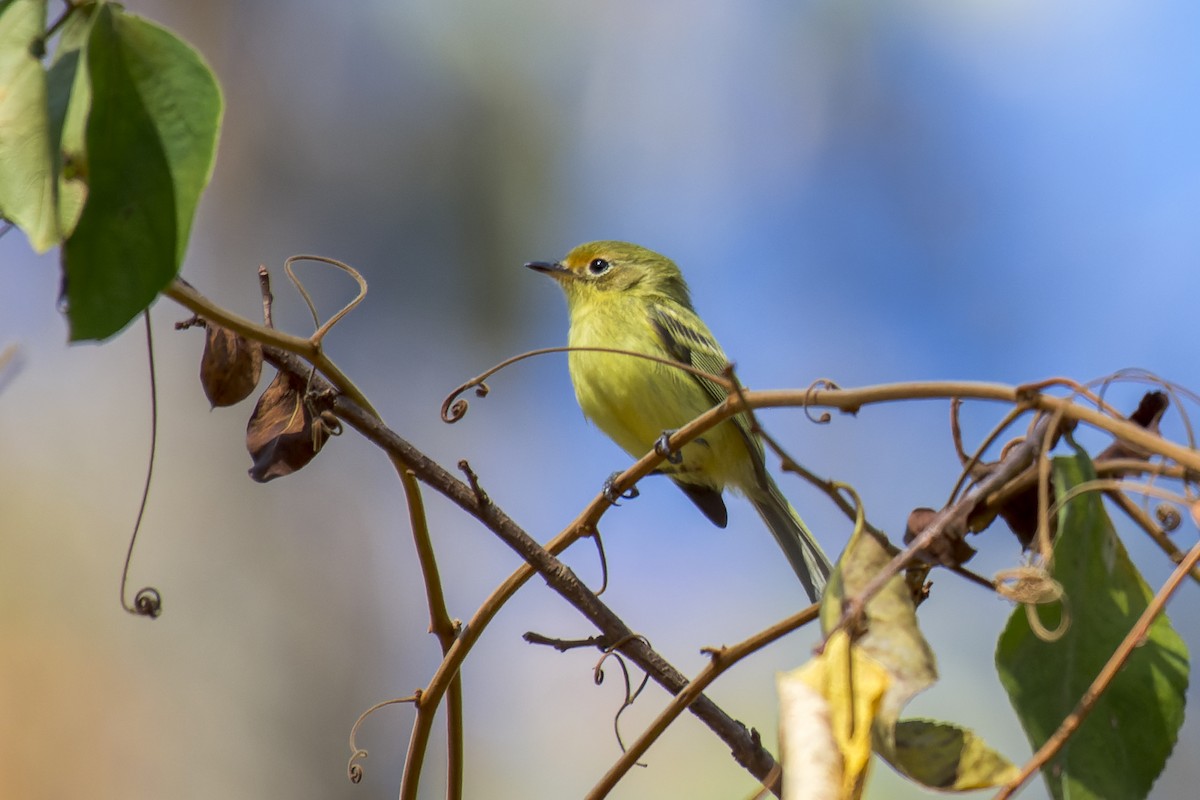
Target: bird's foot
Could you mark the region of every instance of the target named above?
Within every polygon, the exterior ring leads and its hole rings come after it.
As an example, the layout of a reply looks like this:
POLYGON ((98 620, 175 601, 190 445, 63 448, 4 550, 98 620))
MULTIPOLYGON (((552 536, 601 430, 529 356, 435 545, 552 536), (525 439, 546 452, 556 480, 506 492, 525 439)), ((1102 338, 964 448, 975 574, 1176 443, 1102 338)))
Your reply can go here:
POLYGON ((671 449, 669 442, 670 436, 677 432, 676 430, 665 430, 656 442, 654 446, 655 453, 663 457, 671 464, 681 464, 683 459, 681 451, 671 449))
POLYGON ((604 483, 603 488, 603 494, 608 501, 614 506, 620 506, 619 500, 624 499, 628 500, 638 497, 640 492, 635 485, 624 492, 618 492, 615 485, 616 479, 623 473, 620 471, 615 471, 609 476, 604 483))

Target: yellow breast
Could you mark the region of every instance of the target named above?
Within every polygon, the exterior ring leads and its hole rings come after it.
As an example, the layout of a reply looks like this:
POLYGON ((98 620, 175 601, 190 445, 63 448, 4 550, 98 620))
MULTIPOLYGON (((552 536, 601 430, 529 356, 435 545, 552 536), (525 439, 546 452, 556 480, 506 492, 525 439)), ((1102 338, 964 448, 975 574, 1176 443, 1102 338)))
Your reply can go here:
MULTIPOLYGON (((649 452, 664 431, 678 429, 713 406, 713 401, 687 371, 645 359, 611 353, 570 352, 569 365, 577 399, 585 415, 635 459, 649 452)), ((610 347, 671 359, 645 313, 636 303, 618 299, 572 314, 569 342, 572 347, 610 347)), ((662 463, 659 468, 679 480, 720 489, 728 485, 748 485, 747 474, 750 464, 744 438, 732 423, 724 423, 683 448, 681 464, 662 463)))

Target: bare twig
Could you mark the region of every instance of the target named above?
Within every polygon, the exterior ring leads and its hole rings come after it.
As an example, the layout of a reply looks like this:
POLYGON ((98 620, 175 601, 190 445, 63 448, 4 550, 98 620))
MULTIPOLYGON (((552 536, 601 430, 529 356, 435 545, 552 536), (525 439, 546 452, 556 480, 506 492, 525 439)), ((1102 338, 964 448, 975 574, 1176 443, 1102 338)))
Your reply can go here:
MULTIPOLYGON (((587 800, 599 800, 607 795, 667 728, 716 678, 739 661, 817 618, 820 605, 814 604, 733 646, 705 649, 711 657, 709 662, 684 689, 680 691, 638 739, 634 741, 587 795, 587 800)), ((777 794, 779 790, 779 773, 774 771, 760 778, 769 790, 777 794)))
MULTIPOLYGON (((1185 555, 1166 534, 1158 524, 1140 507, 1135 503, 1122 491, 1106 491, 1105 495, 1111 499, 1140 527, 1148 534, 1151 538, 1176 565, 1182 563, 1185 555)), ((1192 570, 1189 574, 1195 582, 1200 583, 1200 568, 1192 570)))
POLYGON ((548 637, 531 631, 525 633, 522 638, 530 644, 548 646, 552 647, 560 652, 567 652, 571 650, 585 648, 594 648, 605 649, 609 646, 606 638, 602 636, 593 636, 581 639, 565 639, 548 637))
MULTIPOLYGON (((373 410, 368 400, 346 375, 324 354, 319 341, 293 335, 252 322, 215 304, 182 279, 176 278, 163 290, 164 294, 203 318, 212 321, 245 337, 300 357, 317 369, 340 392, 355 400, 363 408, 373 410)), ((307 375, 308 370, 301 368, 296 375, 307 375)))
MULTIPOLYGON (((1200 475, 1200 452, 1155 435, 1125 420, 1079 404, 1072 399, 1042 393, 1031 387, 967 381, 931 381, 888 384, 851 389, 811 387, 803 390, 745 391, 741 399, 729 399, 694 420, 670 438, 673 451, 709 428, 750 408, 806 407, 826 407, 853 413, 868 405, 909 400, 964 398, 1026 405, 1047 412, 1064 406, 1066 418, 1104 430, 1149 452, 1175 461, 1192 472, 1200 475), (685 439, 684 430, 692 432, 685 439)), ((343 373, 309 340, 255 324, 214 304, 181 279, 175 279, 163 293, 196 313, 244 336, 295 354, 316 365, 335 387, 366 409, 371 406, 343 373)), ((459 388, 459 393, 479 384, 481 377, 459 388)), ((630 485, 642 476, 631 469, 625 474, 633 477, 630 485)), ((549 348, 522 356, 543 352, 563 351, 567 348, 549 348)))
MULTIPOLYGON (((687 683, 686 677, 637 637, 622 620, 553 555, 578 539, 610 505, 601 493, 569 527, 543 549, 493 503, 482 506, 471 489, 348 399, 340 396, 334 400, 334 411, 349 425, 407 465, 420 478, 485 525, 526 561, 484 602, 462 630, 422 694, 420 703, 436 706, 479 636, 506 600, 534 574, 540 574, 550 586, 594 624, 611 641, 628 640, 619 650, 672 695, 682 691, 687 683)), ((731 718, 703 695, 688 708, 731 747, 735 760, 761 781, 777 762, 742 724, 731 718)), ((616 479, 617 486, 627 488, 663 458, 652 452, 616 479)), ((700 434, 700 426, 688 425, 671 438, 673 444, 681 444, 700 434)), ((426 740, 431 722, 420 714, 411 737, 426 740)), ((416 784, 406 783, 401 790, 401 798, 416 798, 416 784)), ((264 356, 272 362, 282 354, 264 347, 264 356)))
POLYGON ((1009 451, 990 474, 979 483, 975 492, 936 513, 924 530, 917 534, 907 548, 898 554, 856 595, 846 599, 841 622, 827 634, 838 628, 856 629, 868 601, 878 593, 889 580, 901 570, 919 553, 929 548, 934 541, 949 530, 965 530, 969 516, 977 507, 980 500, 1010 480, 1029 466, 1038 455, 1043 443, 1041 434, 1048 428, 1049 420, 1044 418, 1035 428, 1034 433, 1009 451))
POLYGON ((981 463, 983 453, 1023 414, 1029 409, 1022 404, 1016 404, 994 428, 968 458, 961 448, 961 440, 957 410, 961 404, 961 398, 953 398, 952 403, 952 433, 962 468, 960 475, 952 489, 946 504, 954 502, 965 484, 975 477, 975 470, 981 463))
MULTIPOLYGON (((392 462, 400 477, 406 496, 415 546, 426 588, 427 604, 431 617, 430 629, 438 639, 443 657, 449 652, 460 630, 460 625, 450 617, 447 611, 438 568, 428 527, 419 485, 412 470, 408 469, 397 459, 392 456, 392 462)), ((447 696, 447 800, 458 800, 462 797, 464 768, 463 753, 464 738, 461 675, 455 675, 448 688, 447 696)), ((410 751, 405 763, 406 776, 409 769, 421 770, 424 759, 424 743, 411 740, 410 745, 420 746, 420 752, 410 751)), ((418 718, 435 716, 437 704, 426 703, 422 694, 415 702, 418 718)))
POLYGON ((486 492, 481 487, 478 476, 471 467, 469 463, 466 459, 460 459, 457 465, 459 469, 465 476, 478 502, 482 505, 487 505, 491 502, 486 492))

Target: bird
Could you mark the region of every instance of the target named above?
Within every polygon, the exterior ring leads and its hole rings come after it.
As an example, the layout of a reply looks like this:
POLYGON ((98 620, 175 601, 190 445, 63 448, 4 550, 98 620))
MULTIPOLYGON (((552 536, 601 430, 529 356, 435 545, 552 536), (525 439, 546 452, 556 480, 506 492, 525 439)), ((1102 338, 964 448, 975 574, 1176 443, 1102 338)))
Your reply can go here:
MULTIPOLYGON (((676 262, 652 250, 627 242, 606 240, 582 243, 557 262, 531 261, 524 266, 553 278, 565 293, 570 323, 568 342, 571 348, 609 348, 632 351, 679 363, 716 376, 724 370, 729 360, 693 307, 689 289, 676 262)), ((729 519, 722 493, 726 488, 745 495, 770 530, 813 603, 819 600, 832 569, 828 558, 767 471, 763 446, 753 434, 748 417, 744 413, 723 422, 668 456, 658 471, 668 476, 714 525, 724 529, 729 519)), ((715 381, 667 364, 615 353, 570 349, 568 363, 576 398, 585 416, 632 457, 639 458, 656 447, 663 453, 667 435, 725 400, 728 393, 715 381)))

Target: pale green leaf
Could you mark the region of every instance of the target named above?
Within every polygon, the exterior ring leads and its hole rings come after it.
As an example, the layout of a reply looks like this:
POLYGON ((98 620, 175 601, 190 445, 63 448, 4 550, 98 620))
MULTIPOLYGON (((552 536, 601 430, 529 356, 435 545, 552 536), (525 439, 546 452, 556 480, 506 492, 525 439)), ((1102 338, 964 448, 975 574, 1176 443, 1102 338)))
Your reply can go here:
POLYGON ((87 193, 86 127, 91 99, 91 91, 86 64, 86 47, 98 7, 81 7, 71 14, 61 30, 48 73, 49 107, 52 143, 55 147, 55 168, 57 179, 59 228, 64 237, 69 237, 74 229, 83 207, 87 193))
POLYGON ((46 74, 42 66, 38 49, 46 22, 46 0, 4 0, 0 5, 0 212, 24 231, 34 249, 42 253, 60 240, 55 204, 55 188, 47 100, 46 74))

